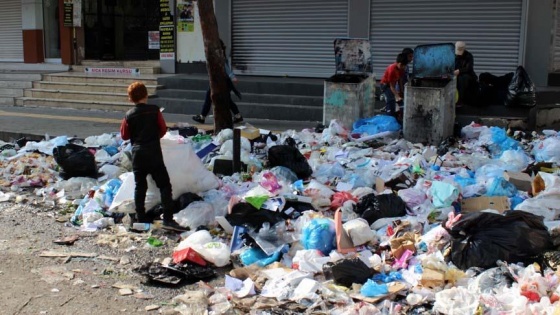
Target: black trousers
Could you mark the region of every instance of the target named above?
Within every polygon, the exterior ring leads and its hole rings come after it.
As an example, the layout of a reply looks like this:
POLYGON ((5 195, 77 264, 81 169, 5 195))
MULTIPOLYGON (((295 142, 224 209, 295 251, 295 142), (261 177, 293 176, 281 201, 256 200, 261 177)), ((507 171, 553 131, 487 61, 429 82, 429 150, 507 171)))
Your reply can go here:
POLYGON ((476 76, 469 74, 460 74, 457 78, 457 88, 459 96, 457 103, 462 104, 472 105, 476 100, 478 92, 478 85, 476 76))
MULTIPOLYGON (((228 80, 229 98, 229 104, 231 112, 235 115, 239 114, 240 112, 237 105, 236 104, 233 100, 231 96, 231 92, 234 88, 233 83, 229 77, 226 79, 228 80)), ((209 87, 206 92, 205 100, 203 105, 201 115, 205 117, 206 117, 210 111, 212 102, 211 97, 211 91, 209 87)))
POLYGON ((158 143, 151 145, 133 146, 132 151, 133 172, 136 186, 134 195, 137 219, 140 222, 144 221, 146 216, 145 200, 148 187, 147 180, 147 176, 151 175, 160 191, 162 204, 164 212, 163 215, 164 222, 173 221, 174 205, 172 197, 172 188, 167 170, 164 163, 160 144, 158 143))

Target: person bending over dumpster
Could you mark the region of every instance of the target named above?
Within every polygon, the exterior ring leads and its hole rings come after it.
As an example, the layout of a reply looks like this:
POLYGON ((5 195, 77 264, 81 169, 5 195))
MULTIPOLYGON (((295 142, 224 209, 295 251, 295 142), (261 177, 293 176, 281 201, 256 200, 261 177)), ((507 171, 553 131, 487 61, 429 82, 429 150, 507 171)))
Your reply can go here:
POLYGON ((410 71, 410 64, 413 60, 414 52, 412 48, 407 48, 402 49, 402 53, 407 55, 408 61, 409 62, 405 68, 401 77, 398 84, 397 91, 403 95, 404 95, 405 87, 406 83, 409 81, 410 71))
POLYGON ((403 75, 406 67, 409 62, 408 55, 404 53, 402 53, 397 56, 396 62, 388 66, 383 75, 381 81, 381 90, 385 97, 386 105, 385 110, 387 114, 395 116, 396 114, 396 103, 402 104, 403 98, 403 91, 398 91, 397 86, 403 75))
POLYGON ((160 142, 160 138, 164 136, 167 130, 166 124, 158 106, 146 104, 148 97, 147 89, 142 82, 134 82, 128 88, 129 101, 134 103, 134 107, 127 112, 121 124, 120 130, 122 139, 131 141, 132 147, 132 160, 135 183, 135 191, 134 195, 136 215, 135 221, 143 223, 151 223, 146 221, 145 199, 148 187, 147 176, 151 175, 160 191, 163 208, 163 228, 168 230, 187 231, 173 220, 174 204, 172 198, 172 188, 167 170, 164 163, 160 142))
POLYGON ((457 82, 458 100, 455 106, 460 107, 465 104, 469 105, 473 103, 477 93, 477 77, 474 71, 474 59, 472 54, 466 50, 466 46, 465 42, 459 41, 455 45, 455 69, 454 74, 457 78, 457 82))

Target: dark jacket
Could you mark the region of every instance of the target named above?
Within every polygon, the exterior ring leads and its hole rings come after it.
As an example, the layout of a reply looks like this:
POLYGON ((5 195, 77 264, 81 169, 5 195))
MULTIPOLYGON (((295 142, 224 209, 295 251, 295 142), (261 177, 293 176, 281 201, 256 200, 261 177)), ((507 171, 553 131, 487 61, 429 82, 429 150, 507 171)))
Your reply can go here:
POLYGON ((473 55, 469 52, 466 49, 461 56, 456 55, 455 60, 455 70, 459 70, 460 74, 468 74, 473 76, 477 76, 476 75, 474 71, 474 62, 473 55))
POLYGON ((137 104, 134 108, 130 109, 126 114, 121 124, 121 135, 124 141, 130 139, 133 146, 152 145, 159 145, 160 138, 166 133, 166 125, 160 110, 158 106, 143 104, 137 104))

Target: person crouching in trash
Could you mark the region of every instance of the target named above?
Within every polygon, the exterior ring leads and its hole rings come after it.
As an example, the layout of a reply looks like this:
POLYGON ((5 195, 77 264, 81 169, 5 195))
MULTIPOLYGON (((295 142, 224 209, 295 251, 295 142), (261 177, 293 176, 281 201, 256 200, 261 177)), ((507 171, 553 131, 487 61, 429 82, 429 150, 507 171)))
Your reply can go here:
POLYGON ((403 75, 406 67, 409 62, 408 54, 402 53, 397 56, 396 62, 388 66, 385 71, 381 80, 381 85, 380 85, 382 93, 384 94, 386 103, 385 112, 389 115, 396 116, 396 107, 397 103, 402 105, 403 99, 403 91, 398 91, 397 86, 403 75))
POLYGON ((128 88, 129 101, 134 103, 134 107, 127 112, 121 124, 120 130, 122 139, 131 141, 132 147, 132 160, 135 183, 135 198, 136 222, 147 223, 145 204, 145 200, 148 187, 147 182, 147 176, 151 175, 160 191, 163 208, 163 228, 182 232, 187 230, 173 220, 174 204, 172 198, 172 188, 167 170, 164 163, 160 140, 165 135, 167 128, 163 116, 158 106, 146 104, 148 97, 147 89, 142 82, 134 82, 128 88))

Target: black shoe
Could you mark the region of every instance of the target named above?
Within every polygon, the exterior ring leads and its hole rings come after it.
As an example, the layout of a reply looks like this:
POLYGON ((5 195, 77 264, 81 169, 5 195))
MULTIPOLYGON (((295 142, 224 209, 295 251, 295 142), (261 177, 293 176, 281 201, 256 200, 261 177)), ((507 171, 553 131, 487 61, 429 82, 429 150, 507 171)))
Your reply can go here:
POLYGON ((206 123, 205 122, 205 117, 204 117, 201 115, 196 115, 192 117, 193 120, 202 124, 206 123))
POLYGON ((238 116, 234 116, 233 119, 233 123, 235 124, 239 123, 243 121, 243 117, 240 115, 238 116))
POLYGON ((172 220, 170 221, 164 221, 162 227, 162 229, 169 230, 167 231, 185 232, 191 230, 187 227, 183 227, 179 225, 176 221, 172 220))

